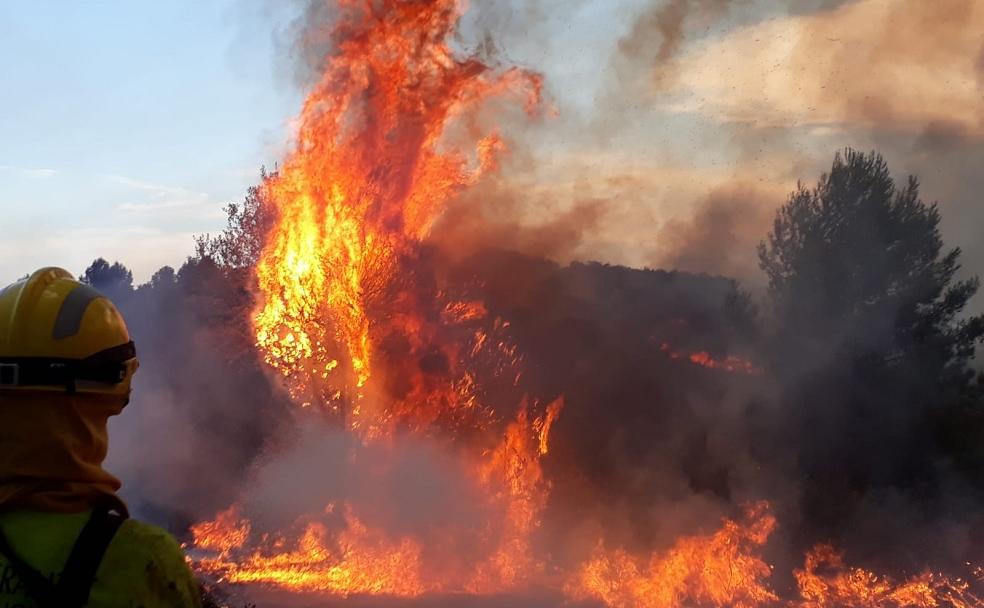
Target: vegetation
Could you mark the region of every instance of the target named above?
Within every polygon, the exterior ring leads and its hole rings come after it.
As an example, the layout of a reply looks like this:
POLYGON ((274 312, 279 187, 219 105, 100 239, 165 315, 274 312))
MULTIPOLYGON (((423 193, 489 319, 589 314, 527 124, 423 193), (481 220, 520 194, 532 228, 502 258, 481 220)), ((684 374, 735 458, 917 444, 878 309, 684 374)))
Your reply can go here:
POLYGON ((801 184, 779 210, 772 230, 759 249, 761 265, 769 280, 768 300, 773 314, 766 356, 783 388, 783 421, 774 440, 782 442, 795 457, 804 477, 804 508, 823 534, 833 534, 873 496, 897 491, 924 502, 944 501, 945 483, 955 470, 980 491, 984 486, 984 399, 980 382, 969 364, 984 335, 984 317, 963 314, 980 284, 977 278, 958 280, 960 249, 945 250, 939 227, 939 207, 922 202, 915 177, 897 187, 882 156, 850 150, 836 156, 831 169, 810 190, 801 184))

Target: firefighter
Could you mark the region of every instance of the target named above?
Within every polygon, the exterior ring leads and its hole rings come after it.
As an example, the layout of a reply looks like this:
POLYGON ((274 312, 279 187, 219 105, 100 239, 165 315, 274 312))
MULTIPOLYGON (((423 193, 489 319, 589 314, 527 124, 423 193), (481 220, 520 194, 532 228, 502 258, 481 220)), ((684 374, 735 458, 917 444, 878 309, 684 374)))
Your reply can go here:
POLYGON ((117 494, 121 483, 101 467, 108 449, 107 421, 128 405, 132 377, 138 366, 135 348, 121 315, 109 300, 62 269, 46 268, 0 291, 0 608, 59 608, 104 607, 182 608, 202 606, 198 587, 175 539, 161 529, 128 518, 127 507, 117 494))

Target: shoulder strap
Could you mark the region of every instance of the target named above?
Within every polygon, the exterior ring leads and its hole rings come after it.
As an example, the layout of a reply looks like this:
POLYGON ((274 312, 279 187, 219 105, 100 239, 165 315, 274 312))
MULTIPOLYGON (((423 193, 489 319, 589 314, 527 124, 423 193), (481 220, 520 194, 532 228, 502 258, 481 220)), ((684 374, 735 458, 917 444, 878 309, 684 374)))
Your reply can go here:
POLYGON ((4 556, 23 583, 28 595, 36 601, 41 608, 82 608, 87 604, 96 573, 110 544, 119 528, 126 518, 105 508, 96 508, 83 528, 70 554, 57 585, 35 569, 13 551, 5 535, 0 530, 0 555, 4 556))
POLYGON ((109 546, 126 517, 104 508, 96 508, 78 537, 55 589, 61 606, 81 608, 86 605, 98 569, 109 546))

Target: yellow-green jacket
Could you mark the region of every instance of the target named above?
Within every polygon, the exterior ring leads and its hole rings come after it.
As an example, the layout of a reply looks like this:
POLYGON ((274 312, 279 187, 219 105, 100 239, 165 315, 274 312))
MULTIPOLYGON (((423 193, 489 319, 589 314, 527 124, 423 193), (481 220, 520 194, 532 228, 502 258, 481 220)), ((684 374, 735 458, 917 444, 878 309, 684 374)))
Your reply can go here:
MULTIPOLYGON (((200 608, 201 602, 198 587, 175 539, 162 529, 133 520, 126 520, 120 527, 109 546, 97 571, 86 606, 93 608, 200 608)), ((27 511, 0 512, 0 529, 16 555, 42 574, 56 581, 80 533, 90 516, 89 512, 70 514, 27 511)), ((5 558, 0 555, 0 608, 37 608, 38 604, 28 594, 23 582, 5 558)))

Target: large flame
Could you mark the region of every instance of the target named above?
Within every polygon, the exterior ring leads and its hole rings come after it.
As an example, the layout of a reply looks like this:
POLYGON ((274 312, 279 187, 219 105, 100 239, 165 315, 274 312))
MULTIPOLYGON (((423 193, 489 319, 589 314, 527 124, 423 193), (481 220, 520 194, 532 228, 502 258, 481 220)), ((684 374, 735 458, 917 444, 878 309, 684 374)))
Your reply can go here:
MULTIPOLYGON (((495 69, 475 58, 462 58, 449 43, 463 8, 456 0, 335 0, 337 15, 323 76, 306 100, 299 118, 296 146, 266 187, 278 214, 257 268, 260 302, 255 321, 256 341, 267 362, 282 374, 294 397, 365 442, 387 442, 399 432, 430 440, 439 438, 473 470, 474 485, 494 516, 476 530, 449 529, 446 535, 466 534, 477 545, 467 558, 457 559, 413 535, 393 535, 371 525, 352 503, 331 504, 298 520, 290 530, 263 532, 238 505, 193 529, 198 569, 228 583, 258 583, 292 591, 413 597, 429 593, 490 594, 538 588, 619 608, 745 607, 779 605, 779 594, 768 584, 772 569, 759 554, 777 523, 765 502, 749 506, 744 518, 725 520, 720 530, 681 539, 667 551, 641 556, 598 540, 597 551, 573 569, 559 567, 536 541, 551 490, 541 462, 550 453, 550 433, 564 406, 562 397, 546 404, 525 397, 511 415, 484 402, 478 367, 520 389, 522 358, 509 337, 509 322, 492 316, 482 301, 415 280, 421 246, 438 217, 461 191, 494 169, 506 146, 499 132, 486 126, 484 109, 496 98, 533 112, 539 104, 541 77, 519 69, 495 69)), ((801 592, 793 606, 980 606, 964 582, 926 575, 898 584, 861 570, 847 568, 833 549, 819 546, 795 574, 801 592)), ((683 355, 664 345, 666 355, 709 368, 752 374, 762 373, 754 364, 737 358, 716 359, 706 352, 683 355)))
POLYGON ((495 360, 494 371, 518 380, 517 355, 507 336, 508 323, 489 316, 482 301, 456 300, 440 289, 424 293, 408 277, 433 222, 460 191, 494 168, 505 145, 493 128, 485 129, 478 113, 491 98, 512 99, 527 112, 535 111, 540 97, 540 76, 518 69, 497 70, 474 58, 461 58, 447 43, 464 8, 455 0, 421 2, 337 0, 338 17, 331 37, 334 46, 320 81, 308 97, 299 118, 296 148, 265 187, 279 214, 256 269, 262 304, 255 320, 257 343, 269 364, 283 374, 297 400, 335 418, 365 441, 386 440, 400 429, 429 437, 435 426, 483 434, 470 455, 485 501, 503 516, 478 534, 477 542, 490 548, 455 575, 424 566, 420 539, 390 537, 365 525, 350 504, 339 505, 344 521, 330 530, 319 515, 298 523, 296 532, 266 536, 253 532, 250 521, 231 512, 194 529, 197 547, 213 552, 199 566, 232 582, 263 582, 293 589, 337 594, 380 593, 402 596, 450 590, 480 592, 518 585, 538 572, 529 546, 548 490, 539 462, 547 450, 549 429, 561 410, 560 400, 537 413, 524 403, 496 443, 496 430, 504 423, 478 398, 473 367, 482 359, 495 360))
POLYGON ((452 197, 492 168, 504 145, 495 131, 483 132, 474 112, 494 96, 519 95, 530 112, 536 107, 540 92, 540 76, 523 70, 493 70, 476 59, 459 59, 447 43, 462 10, 455 0, 419 2, 339 0, 340 14, 332 38, 338 46, 328 60, 323 77, 306 101, 299 121, 296 148, 267 187, 280 215, 257 268, 263 302, 256 323, 257 340, 269 363, 309 391, 332 375, 336 408, 343 397, 352 404, 347 414, 350 427, 369 430, 379 422, 361 408, 374 372, 374 325, 394 321, 377 310, 394 311, 395 281, 402 256, 409 256, 452 197))

